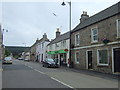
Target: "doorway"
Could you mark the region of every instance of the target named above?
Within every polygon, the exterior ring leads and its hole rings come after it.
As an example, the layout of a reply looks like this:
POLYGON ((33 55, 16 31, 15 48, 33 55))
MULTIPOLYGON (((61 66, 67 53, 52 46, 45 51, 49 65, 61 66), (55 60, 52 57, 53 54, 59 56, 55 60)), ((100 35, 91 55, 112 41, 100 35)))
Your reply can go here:
POLYGON ((88 59, 88 69, 92 69, 92 51, 87 51, 88 59))
POLYGON ((115 48, 114 50, 113 48, 114 61, 114 72, 120 72, 120 48, 115 48))

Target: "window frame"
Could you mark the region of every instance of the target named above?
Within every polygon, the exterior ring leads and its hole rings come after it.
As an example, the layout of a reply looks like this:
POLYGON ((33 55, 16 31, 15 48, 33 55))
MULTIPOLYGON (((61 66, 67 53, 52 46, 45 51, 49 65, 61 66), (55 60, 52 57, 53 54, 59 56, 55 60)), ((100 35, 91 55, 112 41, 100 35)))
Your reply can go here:
POLYGON ((98 42, 98 27, 93 27, 95 28, 91 28, 91 42, 94 43, 98 42), (93 35, 93 31, 96 30, 97 30, 97 35, 96 33, 97 37, 97 40, 94 40, 94 36, 96 35, 93 35))
POLYGON ((108 66, 109 64, 109 53, 107 48, 103 49, 97 49, 97 65, 100 66, 108 66), (99 51, 101 51, 102 50, 107 50, 107 64, 100 63, 99 60, 99 51))
MULTIPOLYGON (((75 63, 78 64, 81 62, 79 61, 81 60, 77 61, 77 57, 76 56, 78 55, 76 55, 78 52, 80 57, 80 51, 79 53, 79 51, 75 51, 75 59, 75 63)), ((79 56, 79 60, 80 58, 79 56)))
POLYGON ((75 46, 79 46, 80 44, 80 34, 78 33, 76 34, 75 35, 75 46), (78 42, 79 41, 77 44, 77 37, 76 39, 77 34, 79 36, 78 40, 79 38, 78 42))
POLYGON ((118 19, 116 20, 117 32, 117 38, 120 38, 120 35, 119 36, 118 31, 120 33, 120 30, 118 28, 118 22, 120 22, 120 19, 118 19))

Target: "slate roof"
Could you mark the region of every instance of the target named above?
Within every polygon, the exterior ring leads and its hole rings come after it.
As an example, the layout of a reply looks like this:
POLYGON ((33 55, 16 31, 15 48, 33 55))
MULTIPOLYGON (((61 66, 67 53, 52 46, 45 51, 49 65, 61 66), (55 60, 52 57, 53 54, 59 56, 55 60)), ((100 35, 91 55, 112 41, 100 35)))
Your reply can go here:
POLYGON ((73 32, 77 31, 88 26, 101 21, 108 18, 118 14, 120 13, 120 2, 117 3, 106 9, 90 17, 76 26, 72 31, 73 32))
POLYGON ((69 39, 70 37, 70 32, 67 32, 63 34, 56 38, 51 41, 48 45, 53 44, 59 42, 63 40, 69 39))

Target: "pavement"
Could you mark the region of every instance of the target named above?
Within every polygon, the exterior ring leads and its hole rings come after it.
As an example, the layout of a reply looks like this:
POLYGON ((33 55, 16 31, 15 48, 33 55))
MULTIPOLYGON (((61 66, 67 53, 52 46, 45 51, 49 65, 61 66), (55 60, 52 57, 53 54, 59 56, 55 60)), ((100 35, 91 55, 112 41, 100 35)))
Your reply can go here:
POLYGON ((28 63, 26 64, 32 67, 37 69, 47 75, 51 77, 54 77, 55 79, 68 85, 75 88, 118 88, 118 79, 116 78, 107 78, 107 76, 95 75, 94 74, 96 74, 94 71, 94 73, 85 71, 81 71, 71 68, 63 67, 57 68, 59 69, 47 68, 43 68, 41 64, 42 63, 35 62, 31 62, 33 63, 28 63))
POLYGON ((82 73, 84 74, 93 76, 98 77, 112 79, 119 79, 120 75, 120 74, 119 74, 105 73, 91 70, 80 69, 76 68, 70 68, 63 66, 60 67, 63 69, 70 70, 75 72, 82 73))

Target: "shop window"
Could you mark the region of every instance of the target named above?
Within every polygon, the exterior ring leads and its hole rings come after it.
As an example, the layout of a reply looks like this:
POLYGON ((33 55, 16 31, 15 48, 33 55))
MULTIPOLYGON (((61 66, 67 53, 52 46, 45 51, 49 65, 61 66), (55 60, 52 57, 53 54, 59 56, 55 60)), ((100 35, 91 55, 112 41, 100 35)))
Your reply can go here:
POLYGON ((98 64, 101 65, 108 65, 108 51, 106 50, 98 50, 98 64))

